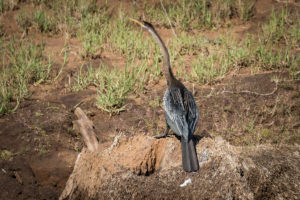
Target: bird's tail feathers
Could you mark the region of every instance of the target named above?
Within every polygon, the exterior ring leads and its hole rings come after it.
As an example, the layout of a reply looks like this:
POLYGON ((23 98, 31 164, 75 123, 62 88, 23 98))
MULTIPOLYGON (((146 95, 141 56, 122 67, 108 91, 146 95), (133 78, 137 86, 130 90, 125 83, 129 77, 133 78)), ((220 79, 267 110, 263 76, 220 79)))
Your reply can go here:
POLYGON ((197 156, 195 146, 193 139, 189 139, 189 141, 186 141, 182 136, 181 140, 182 156, 182 161, 183 169, 188 172, 198 171, 199 167, 198 159, 197 156))

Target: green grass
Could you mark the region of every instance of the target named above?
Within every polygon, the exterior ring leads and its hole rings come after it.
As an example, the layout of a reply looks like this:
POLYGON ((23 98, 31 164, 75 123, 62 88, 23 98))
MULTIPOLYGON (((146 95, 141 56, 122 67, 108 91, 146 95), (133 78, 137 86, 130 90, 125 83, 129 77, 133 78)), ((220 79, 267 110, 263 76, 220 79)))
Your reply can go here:
POLYGON ((269 21, 265 24, 263 26, 264 39, 266 42, 277 43, 283 39, 288 32, 286 30, 288 27, 289 11, 286 7, 285 9, 282 9, 281 12, 274 11, 274 8, 272 11, 269 21))
POLYGON ((58 25, 55 20, 55 17, 54 17, 48 14, 50 13, 45 11, 47 10, 45 9, 40 8, 33 12, 28 12, 29 8, 25 7, 26 8, 22 8, 18 15, 16 19, 18 24, 22 30, 27 31, 28 31, 30 27, 34 27, 38 30, 43 33, 51 33, 55 34, 58 33, 58 25))
POLYGON ((47 148, 43 146, 40 150, 39 152, 41 155, 46 154, 50 151, 46 149, 47 148))
MULTIPOLYGON (((233 39, 230 32, 212 41, 207 40, 199 34, 190 34, 189 29, 209 29, 225 25, 231 18, 238 18, 243 21, 249 20, 253 13, 253 3, 249 0, 213 1, 209 0, 201 1, 183 0, 185 1, 163 1, 167 14, 177 31, 177 37, 169 38, 163 38, 169 48, 172 66, 177 73, 178 77, 193 82, 204 84, 211 84, 220 79, 233 70, 244 67, 251 67, 252 71, 282 69, 288 70, 292 74, 299 74, 297 67, 300 61, 299 56, 292 54, 299 43, 299 22, 291 23, 289 11, 286 7, 279 11, 273 10, 269 20, 262 27, 262 36, 249 36, 241 42, 233 39), (280 46, 283 42, 290 45, 280 46)), ((162 57, 158 46, 150 35, 129 21, 128 17, 137 17, 141 15, 133 4, 131 14, 125 13, 121 7, 116 16, 112 17, 106 4, 100 8, 94 0, 86 2, 82 0, 76 1, 67 0, 67 1, 56 0, 51 4, 42 0, 31 0, 35 7, 32 16, 21 10, 17 19, 20 26, 25 30, 35 24, 41 32, 70 32, 71 36, 78 38, 82 45, 81 55, 86 59, 93 58, 94 54, 104 50, 120 54, 130 63, 122 73, 116 69, 110 70, 102 66, 96 69, 92 66, 82 66, 78 72, 75 82, 70 90, 78 91, 94 85, 99 89, 98 107, 111 113, 123 108, 126 95, 135 90, 141 91, 151 78, 162 78, 161 67, 162 57), (134 75, 139 74, 139 77, 130 77, 134 75), (100 79, 100 74, 104 75, 100 79)), ((143 6, 145 17, 155 25, 161 25, 169 27, 169 21, 160 4, 149 5, 146 1, 143 6)), ((46 79, 49 70, 39 66, 40 72, 36 69, 33 82, 46 79), (46 78, 38 78, 43 75, 46 78)), ((5 92, 5 102, 12 100, 11 92, 5 92)), ((24 93, 27 94, 27 81, 17 86, 24 89, 24 93)))
POLYGON ((3 29, 3 25, 0 21, 0 43, 1 41, 1 37, 3 37, 5 33, 3 29))
POLYGON ((206 28, 210 28, 214 26, 212 19, 212 15, 208 8, 207 1, 191 1, 185 0, 183 1, 178 1, 170 3, 171 2, 165 3, 164 7, 166 8, 166 13, 162 12, 162 8, 161 4, 153 5, 148 4, 150 3, 145 2, 143 6, 148 18, 163 24, 166 27, 170 27, 170 22, 169 24, 168 17, 169 17, 171 22, 174 26, 178 27, 182 30, 187 30, 191 28, 200 28, 204 27, 206 28))
POLYGON ((268 129, 262 129, 261 132, 261 134, 264 139, 268 139, 272 134, 272 131, 268 129))
POLYGON ((72 91, 77 91, 85 89, 89 87, 89 86, 93 86, 97 88, 97 99, 96 106, 100 109, 105 111, 111 114, 117 114, 125 109, 125 101, 128 94, 138 88, 138 77, 144 72, 138 68, 133 66, 132 63, 127 63, 124 71, 117 69, 119 68, 110 69, 106 66, 102 64, 95 68, 90 64, 89 66, 81 67, 77 75, 77 77, 72 87, 72 91), (137 86, 135 87, 136 82, 137 86))
POLYGON ((55 24, 55 19, 47 14, 45 11, 40 9, 41 10, 37 10, 34 15, 34 21, 37 27, 41 32, 45 32, 46 33, 51 32, 56 33, 57 31, 56 22, 55 24))
MULTIPOLYGON (((175 1, 164 1, 165 13, 159 1, 155 4, 144 3, 144 9, 137 9, 137 3, 132 3, 132 10, 124 9, 120 6, 119 10, 114 9, 112 14, 107 4, 100 4, 93 0, 86 1, 58 0, 51 1, 39 0, 31 0, 32 5, 25 5, 32 9, 31 13, 25 7, 20 9, 16 19, 21 29, 28 31, 34 30, 44 33, 67 35, 81 43, 80 52, 84 63, 88 63, 79 68, 74 79, 70 79, 70 91, 75 92, 89 88, 97 90, 95 105, 100 109, 112 115, 125 110, 128 96, 137 96, 146 91, 145 88, 160 79, 164 79, 162 72, 162 57, 159 47, 149 33, 130 21, 127 17, 141 18, 152 23, 159 33, 164 31, 162 38, 166 43, 169 50, 172 67, 177 77, 196 85, 214 84, 229 74, 234 74, 242 68, 248 68, 253 73, 269 70, 286 71, 295 79, 300 79, 299 67, 300 59, 298 52, 300 40, 300 27, 299 16, 290 10, 287 6, 282 9, 274 9, 262 24, 258 26, 254 35, 250 30, 248 35, 242 38, 235 38, 233 31, 236 24, 244 23, 253 17, 253 1, 245 0, 215 1, 211 0, 197 1, 193 0, 175 1), (110 67, 106 66, 102 63, 98 66, 93 66, 90 61, 95 59, 94 55, 102 55, 103 52, 116 56, 122 63, 125 59, 127 64, 110 67), (171 28, 170 23, 176 32, 176 37, 167 28, 171 28), (213 39, 209 39, 210 30, 214 35, 213 39), (218 29, 224 33, 218 34, 218 29)), ((21 101, 30 96, 29 85, 45 82, 49 77, 52 65, 51 59, 43 56, 44 45, 34 45, 29 42, 19 42, 14 40, 8 45, 4 36, 0 38, 1 51, 0 76, 0 114, 12 113, 21 101)), ((282 99, 281 105, 277 105, 270 110, 266 107, 255 107, 255 113, 242 113, 237 120, 241 123, 227 124, 226 110, 219 114, 226 126, 217 130, 219 134, 237 144, 253 145, 253 144, 286 142, 291 143, 299 143, 299 131, 295 130, 297 115, 282 99), (287 126, 278 131, 278 126, 267 126, 262 123, 264 117, 271 121, 274 116, 278 116, 276 123, 287 126), (295 121, 295 126, 290 124, 295 121)), ((69 66, 68 57, 73 51, 70 44, 70 52, 65 51, 62 66, 51 83, 63 75, 62 70, 69 66)), ((12 8, 17 1, 6 1, 0 0, 0 12, 4 12, 12 8)), ((144 119, 147 128, 160 132, 159 122, 151 119, 144 119)), ((155 110, 162 106, 159 98, 152 99, 147 104, 155 110)), ((207 98, 216 95, 218 91, 213 90, 207 98)), ((115 62, 113 56, 108 56, 113 66, 115 62)), ((46 148, 42 148, 41 153, 47 153, 46 148)), ((35 113, 37 117, 42 113, 35 113)))
POLYGON ((19 0, 0 0, 0 13, 2 13, 6 11, 14 8, 19 2, 19 0))
POLYGON ((2 150, 0 156, 2 160, 9 160, 13 155, 13 153, 7 150, 3 150, 3 152, 2 150))
POLYGON ((167 17, 168 15, 173 26, 178 27, 182 30, 197 29, 202 29, 211 28, 222 25, 229 20, 233 18, 239 18, 244 21, 247 21, 253 14, 254 4, 249 0, 233 0, 227 1, 223 0, 219 1, 206 0, 202 1, 186 0, 181 1, 164 1, 164 6, 166 10, 166 13, 162 12, 163 9, 160 3, 150 5, 149 3, 145 2, 143 6, 143 9, 146 14, 146 18, 152 19, 153 21, 157 21, 167 27, 171 27, 167 17))
POLYGON ((69 54, 66 49, 67 49, 66 43, 65 46, 63 50, 61 51, 64 53, 64 57, 62 65, 56 76, 53 78, 53 81, 56 81, 60 76, 63 71, 63 70, 65 67, 67 63, 69 54))
POLYGON ((21 29, 25 31, 28 31, 29 27, 32 26, 33 18, 31 13, 27 13, 29 12, 25 9, 21 9, 21 10, 17 16, 16 20, 21 29))
MULTIPOLYGON (((193 51, 198 52, 203 52, 205 48, 212 49, 214 51, 209 51, 206 55, 202 53, 194 58, 191 64, 192 70, 188 80, 194 80, 201 83, 211 83, 225 75, 232 70, 244 67, 248 67, 253 68, 253 71, 261 70, 266 70, 283 69, 289 71, 291 75, 298 73, 297 68, 300 60, 298 56, 294 54, 290 46, 280 46, 273 44, 266 43, 261 39, 257 39, 257 37, 249 35, 246 39, 240 42, 230 37, 230 33, 221 37, 214 41, 198 43, 204 48, 197 48, 198 44, 197 41, 201 41, 197 38, 202 36, 196 36, 195 38, 191 38, 191 41, 194 41, 194 46, 184 45, 181 46, 180 53, 176 55, 177 58, 185 54, 193 54, 193 51)), ((287 27, 287 31, 291 31, 287 27)), ((183 63, 187 63, 184 60, 183 63)))
POLYGON ((76 92, 84 89, 89 88, 87 87, 93 85, 97 87, 98 86, 97 77, 95 71, 91 63, 88 67, 87 67, 83 65, 80 68, 77 74, 74 82, 72 85, 71 90, 76 92))
MULTIPOLYGON (((245 60, 249 53, 248 49, 243 46, 244 45, 240 46, 235 40, 229 39, 229 34, 228 36, 224 36, 214 41, 204 40, 202 36, 189 36, 183 35, 184 39, 179 38, 180 44, 180 50, 176 57, 188 55, 189 58, 193 56, 193 60, 190 64, 191 70, 190 74, 184 78, 187 80, 192 80, 196 81, 200 83, 212 83, 217 79, 222 77, 231 70, 235 68, 245 64, 245 60), (213 51, 210 50, 213 49, 213 51)), ((184 60, 182 63, 186 63, 184 60)))
MULTIPOLYGON (((170 40, 169 50, 171 57, 171 61, 173 68, 177 71, 177 75, 185 80, 194 81, 201 83, 212 83, 216 80, 221 78, 234 69, 245 67, 252 67, 253 71, 262 70, 284 69, 288 70, 291 74, 297 73, 297 67, 299 63, 299 57, 295 56, 289 46, 280 47, 265 41, 263 37, 259 38, 249 35, 245 40, 239 41, 233 39, 230 32, 213 41, 209 41, 202 38, 201 35, 191 35, 183 31, 170 40), (188 67, 193 70, 186 72, 183 66, 186 63, 190 63, 188 67), (192 57, 192 63, 185 60, 191 60, 192 57)), ((112 44, 113 49, 118 51, 130 58, 135 57, 145 63, 150 60, 154 61, 152 65, 145 65, 150 69, 155 69, 149 73, 160 77, 161 73, 158 60, 161 60, 161 54, 155 41, 146 37, 147 33, 138 34, 138 31, 133 32, 130 24, 129 26, 125 16, 121 11, 119 17, 112 24, 115 29, 108 28, 113 32, 108 39, 112 44)), ((285 38, 295 41, 299 34, 294 26, 285 26, 285 32, 293 32, 285 38), (296 39, 290 39, 295 36, 296 39)), ((253 6, 249 1, 239 1, 248 9, 248 15, 253 6)), ((190 2, 184 2, 188 4, 181 7, 188 9, 190 2)), ((247 20, 248 16, 241 16, 242 20, 247 20)), ((287 18, 286 12, 282 10, 284 18, 287 18)), ((272 17, 266 24, 273 20, 272 17)), ((224 5, 218 5, 224 8, 224 5)), ((244 7, 241 4, 239 8, 244 7)), ((154 13, 157 11, 150 11, 154 13)))
POLYGON ((5 47, 1 48, 2 54, 3 55, 1 64, 3 65, 0 69, 0 88, 1 92, 0 99, 0 114, 8 113, 14 111, 22 100, 30 95, 28 88, 30 84, 38 84, 46 81, 49 75, 52 65, 51 59, 43 57, 44 45, 35 45, 29 42, 22 42, 16 41, 13 38, 5 47))
POLYGON ((196 77, 198 82, 203 83, 210 83, 218 76, 220 76, 226 72, 227 71, 222 71, 222 68, 217 69, 215 66, 216 66, 213 55, 203 60, 201 57, 196 58, 193 63, 192 66, 192 76, 196 77))
POLYGON ((89 57, 98 51, 102 46, 104 42, 106 42, 109 33, 108 30, 108 24, 109 20, 106 9, 104 8, 105 9, 100 9, 91 13, 87 13, 83 15, 82 14, 80 26, 77 35, 78 39, 82 42, 83 47, 83 51, 82 53, 84 57, 89 57))
POLYGON ((123 73, 120 74, 120 72, 117 68, 112 71, 107 70, 107 68, 104 68, 102 72, 102 77, 100 81, 100 86, 98 90, 98 97, 96 105, 100 109, 110 113, 111 114, 115 113, 119 113, 121 111, 125 110, 125 100, 127 96, 127 94, 133 90, 133 85, 135 84, 137 75, 139 75, 134 73, 136 72, 129 72, 127 67, 126 67, 123 73))
POLYGON ((82 29, 81 26, 84 26, 89 19, 91 14, 94 17, 100 15, 100 10, 102 11, 106 9, 106 7, 100 8, 96 5, 96 1, 94 0, 85 1, 83 0, 74 1, 70 0, 62 1, 64 0, 55 0, 50 2, 42 0, 31 0, 31 5, 22 8, 17 20, 19 25, 22 29, 28 28, 28 26, 33 26, 41 32, 46 33, 56 34, 61 33, 69 33, 72 37, 76 36, 78 31, 82 29), (22 10, 27 10, 23 13, 22 10), (29 9, 32 12, 28 12, 29 9), (29 20, 30 24, 27 23, 29 20))
MULTIPOLYGON (((104 21, 111 19, 111 13, 108 13, 108 0, 102 8, 97 4, 95 0, 83 1, 84 0, 73 1, 69 0, 65 1, 60 0, 56 0, 50 3, 43 0, 31 0, 32 4, 36 6, 33 9, 34 20, 38 28, 42 32, 50 32, 54 33, 61 32, 69 32, 73 37, 77 35, 84 44, 84 53, 93 53, 97 45, 101 44, 106 35, 111 33, 112 29, 106 30, 104 21), (98 30, 92 27, 98 27, 98 30)), ((236 17, 240 18, 245 21, 249 19, 253 10, 253 4, 248 0, 215 1, 209 0, 199 1, 187 0, 181 1, 164 1, 165 13, 160 3, 150 5, 147 1, 143 5, 143 12, 137 10, 134 3, 132 5, 132 12, 130 12, 130 17, 137 17, 146 14, 145 18, 167 27, 171 26, 168 17, 174 26, 181 30, 202 29, 211 28, 222 25, 229 19, 236 17)), ((20 23, 22 27, 27 23, 20 23)))
POLYGON ((253 15, 254 9, 254 4, 256 3, 250 0, 240 0, 235 2, 237 10, 238 10, 239 18, 244 21, 246 21, 250 19, 253 15))

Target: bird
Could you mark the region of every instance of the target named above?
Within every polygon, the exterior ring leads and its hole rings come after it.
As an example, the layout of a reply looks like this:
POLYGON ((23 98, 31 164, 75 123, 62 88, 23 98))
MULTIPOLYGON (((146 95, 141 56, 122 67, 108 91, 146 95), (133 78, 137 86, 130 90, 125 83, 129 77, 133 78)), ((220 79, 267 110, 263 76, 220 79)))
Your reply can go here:
POLYGON ((145 21, 129 18, 131 21, 136 23, 151 34, 154 38, 160 47, 161 52, 163 55, 163 72, 166 79, 167 84, 167 88, 164 95, 163 99, 165 114, 166 125, 166 129, 164 133, 154 137, 157 138, 162 138, 167 136, 170 129, 179 137, 181 142, 182 158, 182 164, 184 171, 189 172, 195 172, 199 170, 199 164, 196 151, 195 143, 193 139, 193 135, 197 124, 199 115, 197 105, 191 92, 175 77, 170 64, 170 59, 169 55, 168 50, 163 41, 151 23, 145 21))

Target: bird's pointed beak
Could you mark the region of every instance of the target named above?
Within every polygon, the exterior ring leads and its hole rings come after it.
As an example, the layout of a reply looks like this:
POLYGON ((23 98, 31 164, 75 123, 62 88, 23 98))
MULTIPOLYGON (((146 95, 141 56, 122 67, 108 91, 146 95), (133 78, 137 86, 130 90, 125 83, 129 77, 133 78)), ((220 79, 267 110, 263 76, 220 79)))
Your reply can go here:
POLYGON ((143 27, 143 23, 140 21, 135 19, 129 18, 130 21, 131 19, 131 21, 136 23, 143 27))

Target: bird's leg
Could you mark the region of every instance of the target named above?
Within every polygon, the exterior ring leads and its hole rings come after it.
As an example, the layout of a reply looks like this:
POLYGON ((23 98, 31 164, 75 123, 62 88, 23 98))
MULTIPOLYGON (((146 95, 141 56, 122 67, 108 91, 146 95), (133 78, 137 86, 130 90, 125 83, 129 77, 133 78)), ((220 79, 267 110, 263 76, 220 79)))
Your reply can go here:
POLYGON ((167 137, 168 134, 170 129, 169 125, 166 123, 166 129, 164 133, 160 135, 156 136, 153 137, 157 139, 167 137))

